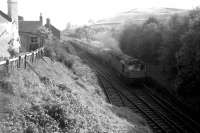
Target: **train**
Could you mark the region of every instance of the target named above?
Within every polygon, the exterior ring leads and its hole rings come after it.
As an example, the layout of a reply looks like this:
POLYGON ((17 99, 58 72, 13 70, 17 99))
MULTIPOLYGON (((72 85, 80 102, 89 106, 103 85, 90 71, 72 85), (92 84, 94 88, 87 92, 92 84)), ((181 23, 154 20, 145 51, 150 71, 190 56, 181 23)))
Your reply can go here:
POLYGON ((96 45, 92 45, 85 42, 83 42, 77 39, 74 39, 73 42, 75 41, 79 48, 83 49, 94 56, 98 57, 98 59, 105 64, 110 66, 117 74, 118 76, 128 83, 137 83, 145 80, 146 78, 146 71, 147 73, 146 65, 144 62, 136 58, 131 57, 119 51, 114 50, 109 48, 105 48, 99 47, 96 45))
POLYGON ((100 57, 101 57, 105 64, 110 65, 113 70, 116 71, 118 76, 128 83, 134 83, 138 82, 143 81, 146 79, 146 66, 144 62, 136 58, 131 57, 119 51, 112 51, 114 50, 107 48, 103 48, 100 53, 100 57))

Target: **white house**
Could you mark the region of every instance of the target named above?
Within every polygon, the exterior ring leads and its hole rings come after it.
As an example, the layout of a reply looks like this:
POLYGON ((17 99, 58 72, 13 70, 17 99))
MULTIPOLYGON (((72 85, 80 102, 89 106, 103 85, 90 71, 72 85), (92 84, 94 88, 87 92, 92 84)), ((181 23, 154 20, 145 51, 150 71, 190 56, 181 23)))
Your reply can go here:
POLYGON ((16 53, 19 53, 20 43, 20 41, 18 29, 18 21, 17 4, 17 0, 8 0, 8 14, 6 14, 0 10, 0 58, 7 58, 11 56, 9 52, 10 51, 12 51, 16 53))

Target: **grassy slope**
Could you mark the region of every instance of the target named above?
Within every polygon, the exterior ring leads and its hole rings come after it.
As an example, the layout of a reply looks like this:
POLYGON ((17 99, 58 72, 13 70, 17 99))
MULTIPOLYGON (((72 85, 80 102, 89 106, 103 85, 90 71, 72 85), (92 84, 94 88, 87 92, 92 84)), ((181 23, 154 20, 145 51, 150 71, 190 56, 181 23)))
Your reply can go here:
POLYGON ((16 71, 8 76, 1 75, 0 82, 0 132, 10 133, 12 132, 17 133, 24 132, 28 133, 49 132, 47 133, 56 132, 67 132, 72 133, 76 132, 85 133, 105 132, 110 133, 114 133, 119 132, 123 133, 142 132, 150 132, 146 122, 137 115, 127 109, 115 107, 105 102, 103 94, 95 79, 95 75, 89 67, 83 64, 78 57, 71 55, 71 57, 75 60, 71 69, 67 68, 64 64, 56 61, 54 62, 46 57, 42 60, 39 60, 37 64, 25 70, 16 71))

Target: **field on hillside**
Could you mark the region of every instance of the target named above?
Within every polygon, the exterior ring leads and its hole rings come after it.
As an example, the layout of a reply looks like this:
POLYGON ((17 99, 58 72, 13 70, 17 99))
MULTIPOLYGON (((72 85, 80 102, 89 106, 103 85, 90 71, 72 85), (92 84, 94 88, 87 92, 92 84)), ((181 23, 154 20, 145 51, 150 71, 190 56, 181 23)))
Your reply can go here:
POLYGON ((167 8, 150 8, 146 9, 134 9, 124 12, 119 13, 114 16, 110 18, 103 19, 98 21, 97 23, 112 23, 116 22, 123 23, 127 21, 133 23, 137 24, 141 24, 148 19, 148 18, 153 16, 159 20, 164 21, 168 20, 170 17, 171 16, 174 14, 184 15, 188 13, 188 10, 183 9, 167 8))

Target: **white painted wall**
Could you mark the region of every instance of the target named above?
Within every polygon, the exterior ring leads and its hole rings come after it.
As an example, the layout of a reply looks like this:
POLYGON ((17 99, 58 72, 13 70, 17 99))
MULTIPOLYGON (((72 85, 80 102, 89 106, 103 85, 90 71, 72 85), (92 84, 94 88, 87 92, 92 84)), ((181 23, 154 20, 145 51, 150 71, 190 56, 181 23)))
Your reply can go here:
POLYGON ((19 51, 20 44, 19 41, 19 36, 17 27, 15 23, 9 22, 8 21, 6 22, 1 16, 0 21, 0 57, 10 57, 10 55, 8 51, 9 48, 13 49, 14 51, 18 53, 19 51), (10 41, 10 45, 9 43, 10 41))

